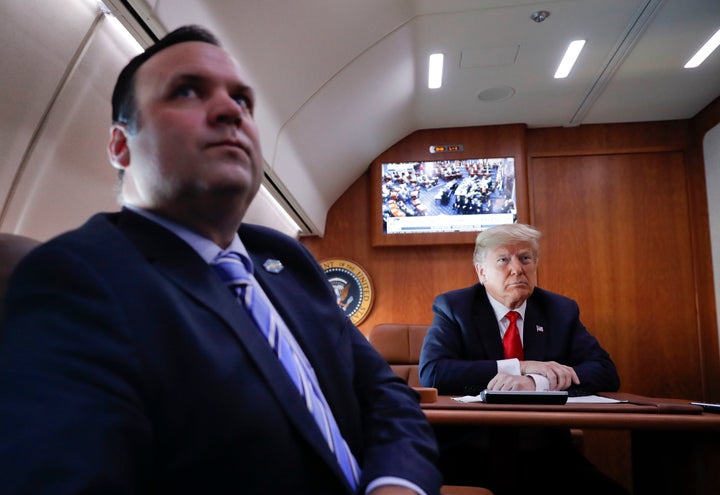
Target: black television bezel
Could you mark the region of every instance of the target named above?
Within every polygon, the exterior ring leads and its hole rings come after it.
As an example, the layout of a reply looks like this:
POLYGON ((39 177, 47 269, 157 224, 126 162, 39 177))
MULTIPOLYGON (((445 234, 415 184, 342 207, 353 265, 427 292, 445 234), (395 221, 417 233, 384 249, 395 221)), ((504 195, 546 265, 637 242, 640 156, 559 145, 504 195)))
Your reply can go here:
POLYGON ((370 165, 369 206, 370 239, 372 247, 455 245, 474 244, 478 232, 447 232, 400 234, 384 234, 383 229, 382 206, 382 164, 392 162, 407 162, 422 161, 509 157, 514 159, 516 187, 516 199, 517 223, 529 223, 526 151, 526 126, 522 124, 507 124, 498 126, 479 126, 475 127, 419 130, 407 136, 377 157, 370 165), (442 143, 456 143, 462 145, 462 151, 449 151, 441 153, 430 153, 430 147, 442 143))
MULTIPOLYGON (((411 168, 426 170, 439 165, 441 167, 449 163, 459 162, 463 168, 471 166, 471 162, 487 160, 511 160, 513 183, 515 183, 515 160, 513 156, 503 156, 501 157, 475 157, 467 158, 443 157, 431 160, 416 160, 407 162, 385 161, 380 162, 381 172, 381 188, 386 191, 388 166, 399 166, 404 169, 403 174, 411 168)), ((382 214, 383 235, 408 235, 412 236, 426 234, 459 233, 469 232, 475 234, 484 229, 441 230, 433 231, 427 230, 419 232, 388 232, 387 222, 384 218, 387 214, 382 214)), ((454 213, 447 216, 422 216, 403 217, 396 219, 400 222, 406 219, 435 218, 446 219, 448 228, 455 218, 471 218, 485 217, 488 222, 495 220, 490 215, 502 215, 498 213, 492 213, 469 215, 464 215, 460 213, 454 213)), ((513 217, 512 222, 502 221, 503 224, 517 222, 517 207, 513 206, 513 217)), ((512 187, 515 194, 512 198, 513 205, 517 203, 515 186, 512 187)), ((397 189, 397 179, 389 185, 397 189)), ((383 196, 383 212, 387 197, 383 196)), ((416 183, 415 188, 421 189, 420 185, 416 183)), ((490 223, 487 223, 485 228, 489 228, 490 223)), ((418 176, 421 180, 423 176, 418 176)), ((374 188, 378 184, 373 184, 374 188)))

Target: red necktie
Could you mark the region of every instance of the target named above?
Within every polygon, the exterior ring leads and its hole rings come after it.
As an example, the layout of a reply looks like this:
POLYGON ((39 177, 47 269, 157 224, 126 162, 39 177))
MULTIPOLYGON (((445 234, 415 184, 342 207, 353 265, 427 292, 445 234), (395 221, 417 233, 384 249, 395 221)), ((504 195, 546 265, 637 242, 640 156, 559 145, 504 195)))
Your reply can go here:
POLYGON ((503 338, 504 354, 505 359, 516 358, 520 360, 524 360, 524 356, 522 344, 516 322, 520 314, 515 311, 510 311, 506 316, 510 322, 508 329, 507 329, 503 338))

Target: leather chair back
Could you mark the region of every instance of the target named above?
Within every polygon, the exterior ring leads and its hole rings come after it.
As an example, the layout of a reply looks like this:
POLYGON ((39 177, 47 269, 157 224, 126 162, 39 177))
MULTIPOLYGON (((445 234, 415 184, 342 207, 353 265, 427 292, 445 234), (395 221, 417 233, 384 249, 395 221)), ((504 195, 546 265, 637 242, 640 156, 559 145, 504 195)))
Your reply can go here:
POLYGON ((404 379, 411 387, 421 387, 418 370, 418 365, 423 342, 428 326, 426 325, 385 323, 377 325, 371 329, 368 335, 368 339, 373 346, 386 360, 390 365, 394 372, 404 379))

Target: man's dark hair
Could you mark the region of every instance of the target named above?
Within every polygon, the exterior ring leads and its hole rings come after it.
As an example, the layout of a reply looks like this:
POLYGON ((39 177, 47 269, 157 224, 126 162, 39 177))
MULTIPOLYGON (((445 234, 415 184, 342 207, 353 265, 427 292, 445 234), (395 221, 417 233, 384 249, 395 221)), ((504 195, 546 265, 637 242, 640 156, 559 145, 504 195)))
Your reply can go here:
POLYGON ((112 123, 124 123, 133 132, 136 124, 137 114, 137 108, 135 100, 135 91, 134 76, 140 66, 157 53, 173 45, 185 42, 197 41, 211 44, 217 46, 221 46, 217 38, 207 30, 198 26, 191 25, 181 27, 169 33, 142 53, 133 58, 120 73, 115 86, 112 97, 112 123))

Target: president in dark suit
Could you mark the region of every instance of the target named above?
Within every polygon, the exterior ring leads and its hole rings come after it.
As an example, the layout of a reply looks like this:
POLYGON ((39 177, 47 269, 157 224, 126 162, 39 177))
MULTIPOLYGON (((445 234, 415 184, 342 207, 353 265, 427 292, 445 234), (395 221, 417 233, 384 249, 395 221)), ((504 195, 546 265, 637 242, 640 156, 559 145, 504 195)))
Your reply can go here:
POLYGON ((391 370, 337 306, 333 292, 318 264, 299 242, 269 229, 240 223, 261 182, 263 161, 253 116, 254 94, 244 75, 211 34, 192 26, 176 30, 132 61, 120 75, 113 97, 113 123, 109 148, 110 162, 121 171, 122 212, 96 215, 83 226, 43 244, 22 262, 11 279, 0 351, 0 493, 7 494, 294 494, 438 494, 441 478, 434 464, 437 454, 435 441, 415 395, 391 370), (244 278, 226 280, 216 268, 227 258, 242 266, 244 278), (263 301, 261 317, 256 312, 258 301, 263 301))
MULTIPOLYGON (((536 287, 540 232, 528 225, 512 224, 490 228, 477 236, 473 260, 479 284, 438 295, 433 304, 434 320, 426 335, 420 359, 420 377, 424 386, 436 387, 441 394, 458 395, 476 395, 483 390, 549 391, 566 390, 572 395, 586 395, 619 389, 619 377, 610 357, 580 321, 578 303, 568 298, 536 287)), ((621 487, 601 474, 574 449, 567 430, 461 429, 437 427, 441 451, 440 465, 449 483, 480 484, 491 489, 498 495, 539 490, 543 493, 625 493, 621 487)))

